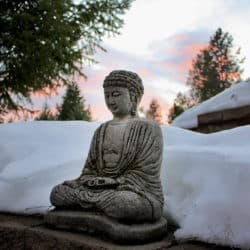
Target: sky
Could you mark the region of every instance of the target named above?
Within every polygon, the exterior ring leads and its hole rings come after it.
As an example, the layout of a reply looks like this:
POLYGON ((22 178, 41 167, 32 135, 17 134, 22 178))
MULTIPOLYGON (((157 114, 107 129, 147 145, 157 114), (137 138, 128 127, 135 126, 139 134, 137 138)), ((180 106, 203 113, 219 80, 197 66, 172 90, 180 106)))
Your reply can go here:
MULTIPOLYGON (((233 37, 235 50, 241 47, 241 57, 246 57, 244 64, 242 66, 244 70, 243 78, 250 77, 250 0, 245 0, 136 0, 131 7, 123 17, 125 23, 118 36, 112 37, 105 37, 102 45, 108 52, 98 51, 93 57, 100 63, 87 67, 83 67, 83 72, 87 75, 87 79, 79 78, 77 80, 86 101, 86 105, 90 105, 94 120, 104 120, 112 117, 105 105, 102 84, 105 77, 110 71, 118 69, 130 70, 139 74, 143 81, 145 92, 140 105, 147 109, 152 98, 156 98, 159 102, 163 111, 163 117, 167 117, 168 108, 170 108, 177 93, 187 91, 186 80, 192 61, 200 50, 208 44, 210 36, 213 35, 217 28, 221 27, 224 32, 229 32, 233 37)), ((53 96, 46 98, 48 103, 52 107, 61 102, 60 96, 53 96)), ((34 99, 34 105, 43 105, 45 98, 37 95, 34 99)))

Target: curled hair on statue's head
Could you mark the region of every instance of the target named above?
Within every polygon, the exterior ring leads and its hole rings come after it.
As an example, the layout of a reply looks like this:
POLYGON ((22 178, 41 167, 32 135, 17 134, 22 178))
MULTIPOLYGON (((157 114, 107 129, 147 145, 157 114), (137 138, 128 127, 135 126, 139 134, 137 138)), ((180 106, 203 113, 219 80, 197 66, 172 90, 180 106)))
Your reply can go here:
POLYGON ((141 78, 135 73, 130 71, 122 70, 116 70, 114 71, 113 71, 105 78, 103 86, 105 89, 105 87, 114 86, 126 88, 129 90, 130 98, 132 104, 131 113, 132 117, 137 115, 137 108, 144 92, 144 89, 141 78))

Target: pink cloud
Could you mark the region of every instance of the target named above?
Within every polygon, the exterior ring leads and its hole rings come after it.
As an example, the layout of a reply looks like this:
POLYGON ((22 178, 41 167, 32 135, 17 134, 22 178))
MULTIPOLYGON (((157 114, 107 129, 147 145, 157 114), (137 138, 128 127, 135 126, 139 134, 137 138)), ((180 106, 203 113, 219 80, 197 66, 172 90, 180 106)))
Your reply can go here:
POLYGON ((169 41, 173 43, 177 43, 181 41, 187 40, 189 37, 190 36, 186 33, 181 33, 183 34, 178 34, 174 35, 168 39, 169 41))
MULTIPOLYGON (((176 59, 174 61, 172 57, 171 57, 166 60, 162 62, 162 66, 172 73, 172 74, 177 80, 181 82, 185 82, 187 77, 188 72, 191 68, 192 64, 192 61, 201 50, 207 46, 207 44, 205 43, 198 43, 194 42, 192 43, 186 44, 180 47, 176 48, 171 48, 171 55, 175 55, 176 59)), ((170 50, 170 48, 167 49, 170 50)))
POLYGON ((110 119, 112 118, 112 114, 110 112, 107 108, 105 104, 92 104, 91 107, 91 111, 93 120, 99 120, 110 119))
MULTIPOLYGON (((200 37, 200 34, 181 33, 171 37, 162 41, 151 48, 151 52, 149 56, 142 56, 142 57, 117 50, 105 45, 108 51, 107 53, 99 52, 96 54, 96 58, 99 62, 99 65, 89 68, 84 67, 83 71, 87 75, 87 79, 80 77, 75 77, 74 80, 78 82, 82 93, 86 101, 86 106, 90 105, 94 119, 99 120, 110 118, 111 114, 106 107, 103 94, 103 81, 106 75, 111 71, 115 69, 127 69, 138 73, 142 78, 144 83, 145 93, 141 105, 147 109, 151 100, 155 98, 158 100, 163 110, 167 112, 171 104, 168 101, 161 98, 162 91, 169 91, 169 87, 162 87, 157 91, 158 87, 153 85, 157 80, 158 78, 165 79, 167 84, 174 82, 185 84, 188 72, 191 66, 192 60, 196 55, 206 44, 200 37)), ((49 104, 54 107, 56 102, 60 104, 63 91, 59 90, 59 96, 52 96, 52 101, 48 100, 49 104)), ((40 106, 41 106, 43 95, 40 93, 34 93, 32 96, 34 100, 39 101, 40 106)))
POLYGON ((137 73, 140 77, 145 78, 149 78, 150 79, 155 78, 155 76, 150 70, 143 68, 142 68, 138 70, 137 73))
POLYGON ((191 56, 193 57, 203 49, 207 46, 207 43, 197 43, 196 42, 183 46, 181 52, 185 53, 183 54, 190 57, 191 56))
POLYGON ((58 88, 56 87, 48 88, 50 87, 45 87, 44 89, 37 91, 32 92, 30 97, 33 98, 44 98, 46 96, 54 96, 58 95, 58 88))

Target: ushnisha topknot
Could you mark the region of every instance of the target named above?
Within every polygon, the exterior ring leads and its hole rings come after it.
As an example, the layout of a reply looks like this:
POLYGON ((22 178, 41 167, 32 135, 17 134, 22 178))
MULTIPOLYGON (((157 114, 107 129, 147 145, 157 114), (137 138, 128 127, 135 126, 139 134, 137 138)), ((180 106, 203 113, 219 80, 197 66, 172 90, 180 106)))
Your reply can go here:
POLYGON ((144 92, 144 89, 141 78, 135 73, 130 71, 122 70, 114 70, 107 76, 106 77, 104 81, 103 87, 116 86, 121 87, 128 88, 129 92, 133 92, 138 98, 141 98, 144 92))

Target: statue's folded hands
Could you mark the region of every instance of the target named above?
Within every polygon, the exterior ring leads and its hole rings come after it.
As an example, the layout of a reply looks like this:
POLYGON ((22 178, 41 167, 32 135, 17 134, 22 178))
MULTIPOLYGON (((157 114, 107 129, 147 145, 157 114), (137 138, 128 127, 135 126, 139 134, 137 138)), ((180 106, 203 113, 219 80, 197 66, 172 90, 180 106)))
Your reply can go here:
POLYGON ((67 180, 63 182, 62 185, 69 186, 67 187, 74 188, 78 188, 79 186, 79 182, 76 181, 78 180, 67 180))
POLYGON ((80 183, 87 187, 95 189, 96 188, 113 188, 119 185, 119 184, 115 179, 108 177, 91 177, 90 179, 86 179, 82 182, 80 183))

